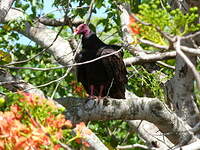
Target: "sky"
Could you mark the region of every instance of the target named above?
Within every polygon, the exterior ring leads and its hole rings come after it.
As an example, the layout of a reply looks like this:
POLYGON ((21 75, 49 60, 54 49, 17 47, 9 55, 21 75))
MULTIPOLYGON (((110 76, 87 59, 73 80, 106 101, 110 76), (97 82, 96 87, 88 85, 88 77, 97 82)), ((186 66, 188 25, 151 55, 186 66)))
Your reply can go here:
MULTIPOLYGON (((41 15, 43 15, 48 13, 52 13, 54 14, 56 18, 61 18, 63 16, 63 12, 56 11, 57 9, 56 7, 52 6, 52 5, 54 1, 55 0, 44 0, 44 9, 43 9, 41 13, 40 11, 41 15)), ((22 35, 20 35, 20 37, 19 41, 16 42, 21 43, 22 43, 26 45, 28 44, 30 45, 34 45, 34 42, 32 42, 30 43, 31 40, 22 35)), ((94 14, 91 15, 94 17, 106 17, 106 13, 105 12, 106 8, 102 8, 98 10, 98 13, 94 14)), ((74 8, 76 8, 78 5, 78 3, 73 3, 72 6, 74 8)), ((27 10, 30 11, 31 14, 31 10, 27 10)))

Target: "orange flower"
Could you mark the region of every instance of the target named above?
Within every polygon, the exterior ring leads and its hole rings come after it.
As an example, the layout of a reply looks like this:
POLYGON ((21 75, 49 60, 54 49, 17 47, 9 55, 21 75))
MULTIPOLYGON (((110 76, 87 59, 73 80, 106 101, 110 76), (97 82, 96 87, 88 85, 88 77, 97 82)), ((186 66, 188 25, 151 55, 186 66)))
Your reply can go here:
POLYGON ((80 138, 76 139, 76 141, 79 145, 81 143, 87 147, 90 147, 90 144, 86 141, 84 139, 84 136, 92 134, 92 131, 86 127, 85 123, 83 122, 78 123, 80 124, 76 124, 76 129, 75 127, 76 132, 82 136, 83 138, 83 139, 80 138))
POLYGON ((55 137, 58 139, 61 139, 63 136, 62 130, 61 129, 55 133, 55 137))
POLYGON ((80 124, 76 124, 76 130, 81 133, 82 137, 83 136, 86 134, 90 135, 91 133, 92 135, 92 131, 86 127, 85 123, 83 122, 78 123, 80 124))
POLYGON ((21 109, 18 105, 14 104, 15 105, 11 105, 10 109, 15 115, 16 119, 20 119, 22 117, 22 113, 21 115, 20 112, 21 109))
POLYGON ((133 16, 129 16, 129 21, 128 28, 131 30, 132 34, 136 35, 139 34, 140 34, 140 29, 137 23, 136 22, 135 18, 133 16))
POLYGON ((88 142, 84 141, 82 141, 82 144, 87 147, 90 147, 90 144, 88 142))
POLYGON ((44 105, 51 109, 56 108, 54 103, 45 99, 29 93, 21 92, 17 92, 23 97, 19 97, 19 103, 15 103, 10 106, 10 111, 0 112, 0 150, 4 150, 6 146, 9 142, 10 149, 20 150, 23 149, 29 149, 42 150, 41 146, 45 146, 49 149, 57 150, 60 148, 60 144, 55 143, 52 137, 54 137, 58 140, 63 139, 63 131, 61 127, 66 126, 69 128, 73 127, 71 121, 65 119, 64 115, 55 113, 55 114, 50 111, 43 120, 34 115, 30 109, 30 113, 28 108, 32 109, 33 108, 40 107, 44 105), (20 121, 28 118, 29 118, 29 122, 24 124, 20 121), (26 105, 17 105, 21 103, 26 105), (25 106, 25 108, 21 107, 25 106), (23 114, 23 119, 22 117, 23 114))
POLYGON ((53 149, 54 150, 58 150, 62 147, 58 144, 56 144, 53 149))
POLYGON ((80 143, 82 142, 80 138, 76 138, 75 140, 78 144, 82 144, 80 143))
POLYGON ((70 120, 66 120, 65 123, 65 124, 68 128, 72 128, 72 126, 73 126, 71 121, 70 120))

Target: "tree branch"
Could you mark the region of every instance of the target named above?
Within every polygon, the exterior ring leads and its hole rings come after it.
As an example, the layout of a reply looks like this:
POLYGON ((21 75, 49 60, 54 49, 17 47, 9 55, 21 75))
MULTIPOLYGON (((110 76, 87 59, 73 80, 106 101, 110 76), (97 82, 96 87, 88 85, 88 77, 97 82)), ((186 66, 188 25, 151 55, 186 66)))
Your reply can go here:
POLYGON ((0 3, 0 22, 3 22, 5 18, 11 7, 15 0, 1 0, 0 3))
POLYGON ((89 24, 92 14, 93 8, 93 6, 95 2, 95 0, 92 0, 89 7, 88 12, 88 17, 85 23, 88 24, 89 24))
POLYGON ((169 50, 169 46, 162 45, 152 42, 148 40, 143 39, 139 39, 139 43, 140 42, 144 44, 148 44, 146 45, 152 46, 159 49, 169 50))
POLYGON ((94 150, 108 150, 108 149, 100 140, 93 132, 84 125, 82 125, 80 129, 79 125, 77 125, 77 126, 74 130, 75 132, 80 134, 81 137, 82 135, 82 139, 80 140, 85 141, 88 143, 89 143, 90 147, 90 149, 92 148, 94 150))
POLYGON ((190 141, 196 140, 191 131, 189 131, 190 127, 188 126, 175 115, 174 113, 170 112, 168 108, 161 102, 157 99, 149 98, 143 98, 135 97, 137 98, 121 100, 117 99, 106 98, 103 100, 92 100, 77 98, 67 98, 57 99, 56 101, 67 108, 66 115, 74 122, 86 121, 99 120, 146 120, 155 124, 164 135, 173 143, 182 145, 186 144, 190 141))
POLYGON ((159 61, 155 62, 165 67, 175 70, 175 66, 172 66, 165 63, 161 61, 159 61))
MULTIPOLYGON (((25 30, 17 31, 19 32, 27 37, 32 40, 39 44, 43 47, 49 47, 48 50, 54 57, 57 61, 59 63, 63 65, 71 64, 72 63, 73 53, 71 48, 69 42, 58 36, 58 33, 48 28, 40 23, 37 23, 34 27, 32 26, 28 23, 26 23, 26 25, 25 30)), ((21 10, 14 9, 10 9, 5 19, 5 23, 6 22, 12 20, 19 19, 19 18, 24 16, 23 12, 19 11, 21 10)), ((4 23, 4 22, 0 22, 0 23, 4 23)))
POLYGON ((76 19, 72 21, 71 22, 71 18, 67 18, 65 22, 64 20, 66 19, 62 18, 64 19, 55 19, 44 17, 40 17, 42 18, 38 18, 38 21, 44 25, 57 27, 60 26, 70 25, 77 26, 82 23, 84 22, 84 21, 80 19, 76 19))
MULTIPOLYGON (((149 150, 149 148, 150 147, 144 146, 146 145, 136 144, 134 144, 132 145, 119 146, 118 144, 117 149, 122 150, 128 149, 139 148, 147 150, 149 150)), ((154 148, 152 149, 150 149, 151 150, 157 150, 154 148)))
POLYGON ((173 150, 199 150, 200 148, 200 140, 196 140, 198 141, 192 143, 188 145, 182 146, 175 149, 173 150))
POLYGON ((185 47, 187 46, 181 46, 181 50, 191 55, 196 55, 194 56, 200 55, 200 49, 198 48, 194 49, 196 48, 185 47))
MULTIPOLYGON (((47 71, 52 70, 65 68, 65 66, 61 66, 48 68, 42 68, 28 67, 19 67, 9 66, 7 66, 11 64, 9 64, 7 65, 0 65, 1 68, 15 69, 26 69, 38 71, 47 71)), ((15 64, 14 62, 13 64, 15 64)), ((17 63, 18 65, 18 62, 17 63)))
POLYGON ((3 84, 5 88, 6 87, 9 90, 15 92, 19 90, 21 90, 29 88, 30 90, 27 91, 27 92, 36 94, 42 97, 45 97, 43 92, 40 90, 39 90, 32 85, 22 80, 17 79, 15 76, 13 76, 8 72, 6 70, 0 69, 0 82, 6 83, 7 81, 7 84, 3 84))
POLYGON ((139 135, 140 139, 141 139, 146 143, 149 148, 157 148, 157 150, 167 150, 173 147, 175 145, 173 144, 172 144, 164 134, 160 131, 159 130, 154 124, 144 120, 131 120, 127 121, 129 125, 133 130, 135 132, 139 135))
MULTIPOLYGON (((176 59, 176 63, 175 76, 166 83, 166 90, 168 99, 173 105, 172 109, 176 112, 177 115, 185 121, 192 127, 194 127, 200 120, 199 114, 199 110, 196 103, 194 92, 194 74, 190 66, 189 68, 185 61, 179 54, 177 54, 176 59)), ((191 1, 184 0, 182 1, 171 1, 174 8, 173 9, 179 8, 183 11, 188 11, 191 5, 190 4, 191 1)), ((181 41, 183 46, 181 48, 183 51, 186 46, 189 47, 193 47, 193 44, 190 39, 186 39, 181 41)), ((196 56, 187 55, 188 59, 194 64, 196 64, 196 56)), ((173 43, 174 47, 177 47, 174 45, 173 43)))
POLYGON ((124 59, 124 61, 127 67, 128 66, 136 64, 140 64, 148 62, 154 62, 156 61, 170 59, 175 58, 176 54, 176 52, 174 51, 170 52, 157 53, 153 54, 146 54, 142 56, 140 55, 141 56, 136 56, 124 59))
MULTIPOLYGON (((163 133, 159 131, 159 130, 154 124, 144 120, 130 120, 126 121, 131 129, 133 129, 130 131, 137 133, 141 140, 143 140, 149 148, 156 148, 156 150, 167 150, 174 146, 163 133)), ((126 91, 126 98, 129 99, 133 99, 138 97, 136 95, 132 93, 127 90, 126 91)))
POLYGON ((199 35, 200 35, 200 31, 197 31, 197 32, 187 35, 183 37, 180 38, 182 39, 188 39, 193 38, 199 35))
MULTIPOLYGON (((166 46, 158 44, 148 40, 143 39, 139 39, 140 42, 147 45, 152 46, 159 49, 169 50, 169 46, 166 46)), ((182 51, 189 53, 187 54, 196 55, 200 55, 200 49, 198 48, 194 48, 196 49, 189 47, 185 47, 187 46, 180 45, 181 50, 184 50, 182 51)), ((181 39, 186 39, 183 37, 181 37, 181 39)))
POLYGON ((197 82, 197 85, 200 90, 200 76, 195 67, 191 61, 189 59, 181 50, 180 44, 181 38, 177 36, 177 40, 174 44, 175 50, 176 48, 176 51, 179 55, 186 63, 190 68, 192 71, 194 75, 197 82))

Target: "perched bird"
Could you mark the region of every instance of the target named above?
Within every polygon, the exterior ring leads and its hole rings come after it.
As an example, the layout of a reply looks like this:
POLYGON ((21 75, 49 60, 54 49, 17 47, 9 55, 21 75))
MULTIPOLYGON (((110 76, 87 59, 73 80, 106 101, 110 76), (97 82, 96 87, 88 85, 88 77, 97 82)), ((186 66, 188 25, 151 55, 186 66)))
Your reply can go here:
POLYGON ((77 78, 78 82, 81 82, 84 87, 86 91, 90 96, 91 98, 98 97, 102 97, 109 96, 112 98, 120 99, 124 99, 125 97, 125 85, 128 81, 126 76, 127 72, 122 58, 123 56, 123 52, 115 52, 121 48, 122 47, 115 45, 108 45, 106 44, 97 37, 95 33, 91 31, 87 24, 80 24, 75 30, 75 34, 79 34, 83 35, 82 38, 82 51, 76 55, 75 59, 76 63, 83 63, 100 57, 106 55, 113 53, 115 53, 114 54, 86 64, 78 65, 77 68, 77 78))

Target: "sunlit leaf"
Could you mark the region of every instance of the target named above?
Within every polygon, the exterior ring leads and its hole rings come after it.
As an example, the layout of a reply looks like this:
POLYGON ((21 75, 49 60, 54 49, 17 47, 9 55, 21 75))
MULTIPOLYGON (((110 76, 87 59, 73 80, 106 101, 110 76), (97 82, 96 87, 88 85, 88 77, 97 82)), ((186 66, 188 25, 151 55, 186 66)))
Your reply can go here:
POLYGON ((11 62, 12 61, 12 57, 11 54, 2 50, 0 50, 0 64, 6 64, 11 62))

